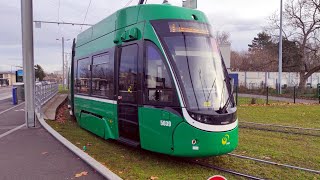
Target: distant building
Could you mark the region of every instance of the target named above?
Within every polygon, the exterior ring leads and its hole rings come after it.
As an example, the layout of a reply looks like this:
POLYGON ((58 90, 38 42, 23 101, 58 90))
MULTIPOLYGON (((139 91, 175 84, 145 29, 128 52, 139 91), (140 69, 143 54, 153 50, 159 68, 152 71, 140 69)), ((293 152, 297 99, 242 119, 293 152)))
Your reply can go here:
POLYGON ((56 71, 53 73, 46 73, 46 77, 44 77, 44 81, 56 82, 60 84, 62 83, 62 72, 63 71, 56 71), (61 72, 61 74, 59 73, 60 72, 61 72))
POLYGON ((0 79, 3 79, 8 81, 8 85, 10 85, 10 86, 14 83, 16 83, 16 76, 15 72, 0 72, 0 79))
POLYGON ((58 75, 62 75, 62 70, 57 70, 59 71, 54 71, 53 74, 58 75))
MULTIPOLYGON (((275 89, 278 81, 278 72, 243 72, 235 71, 231 73, 234 74, 238 74, 238 84, 249 89, 255 89, 265 87, 267 86, 275 89)), ((300 76, 299 72, 283 72, 281 78, 282 86, 291 87, 298 86, 300 81, 300 76)), ((312 87, 316 87, 318 86, 316 85, 320 83, 320 73, 316 72, 311 75, 308 79, 306 83, 307 86, 312 87)))

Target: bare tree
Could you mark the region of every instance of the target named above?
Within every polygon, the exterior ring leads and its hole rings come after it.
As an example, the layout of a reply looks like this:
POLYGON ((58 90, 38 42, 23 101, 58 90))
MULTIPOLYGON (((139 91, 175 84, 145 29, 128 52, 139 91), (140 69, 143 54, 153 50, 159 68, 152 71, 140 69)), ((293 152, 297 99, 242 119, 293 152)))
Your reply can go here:
POLYGON ((230 33, 223 31, 217 31, 215 36, 218 44, 220 45, 223 44, 231 44, 230 35, 230 33))
POLYGON ((252 65, 253 61, 249 59, 249 53, 246 51, 236 52, 238 51, 231 51, 231 57, 230 62, 232 71, 249 71, 253 70, 252 65))
MULTIPOLYGON (((320 70, 320 39, 319 41, 320 33, 320 0, 288 0, 285 4, 284 12, 283 17, 283 30, 285 38, 298 44, 300 57, 296 59, 296 63, 299 67, 300 79, 299 88, 304 90, 307 79, 314 73, 320 70)), ((278 16, 271 16, 271 22, 274 30, 279 29, 279 21, 278 16)))

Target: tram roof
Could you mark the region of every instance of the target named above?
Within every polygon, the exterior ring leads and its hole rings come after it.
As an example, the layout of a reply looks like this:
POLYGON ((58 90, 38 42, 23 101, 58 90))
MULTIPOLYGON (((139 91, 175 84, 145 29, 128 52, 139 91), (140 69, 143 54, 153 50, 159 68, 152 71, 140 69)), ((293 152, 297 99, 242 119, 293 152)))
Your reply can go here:
POLYGON ((143 5, 132 6, 125 8, 121 9, 109 16, 99 22, 86 30, 79 34, 77 38, 77 47, 82 45, 86 43, 109 33, 128 26, 144 21, 156 20, 163 19, 173 19, 194 20, 193 15, 197 16, 197 21, 202 22, 208 22, 208 21, 204 13, 198 10, 169 5, 170 4, 145 4, 143 5))

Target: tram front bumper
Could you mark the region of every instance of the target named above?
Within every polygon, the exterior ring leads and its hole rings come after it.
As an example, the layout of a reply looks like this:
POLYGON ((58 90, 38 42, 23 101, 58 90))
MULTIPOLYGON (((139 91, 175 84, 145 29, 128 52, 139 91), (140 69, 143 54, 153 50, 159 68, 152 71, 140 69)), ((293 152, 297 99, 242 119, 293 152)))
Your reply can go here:
POLYGON ((173 141, 174 149, 173 156, 193 157, 197 157, 214 156, 225 154, 230 152, 234 150, 238 145, 238 126, 230 131, 220 132, 210 132, 201 130, 194 127, 190 125, 185 122, 178 124, 173 135, 173 141))

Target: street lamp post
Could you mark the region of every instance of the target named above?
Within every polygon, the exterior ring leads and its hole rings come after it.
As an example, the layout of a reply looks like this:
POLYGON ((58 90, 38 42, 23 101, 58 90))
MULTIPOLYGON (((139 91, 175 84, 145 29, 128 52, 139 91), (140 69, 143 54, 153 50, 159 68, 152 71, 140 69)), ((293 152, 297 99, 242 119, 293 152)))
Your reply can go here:
POLYGON ((279 67, 278 72, 279 70, 278 75, 278 94, 281 94, 281 86, 282 70, 282 3, 283 5, 282 0, 280 0, 280 29, 279 44, 279 64, 278 69, 279 67))
POLYGON ((61 38, 62 42, 62 80, 63 90, 64 88, 64 37, 61 38))
MULTIPOLYGON (((64 49, 65 41, 64 37, 61 38, 62 46, 62 85, 64 90, 65 86, 65 72, 64 65, 65 67, 64 62, 64 49)), ((69 39, 65 40, 67 41, 71 40, 69 39)), ((60 39, 55 39, 58 40, 60 39)))
POLYGON ((32 0, 21 0, 21 11, 22 43, 23 65, 23 71, 24 75, 23 82, 24 80, 25 100, 25 119, 27 127, 35 127, 35 101, 34 97, 35 93, 35 81, 34 60, 33 37, 33 13, 32 0))
POLYGON ((68 69, 69 71, 68 62, 68 58, 69 60, 68 55, 69 55, 71 54, 66 52, 64 53, 65 55, 65 62, 64 63, 65 73, 66 79, 65 77, 66 81, 65 79, 66 83, 67 90, 68 88, 69 90, 69 85, 68 87, 69 83, 69 76, 68 71, 69 73, 68 69))

